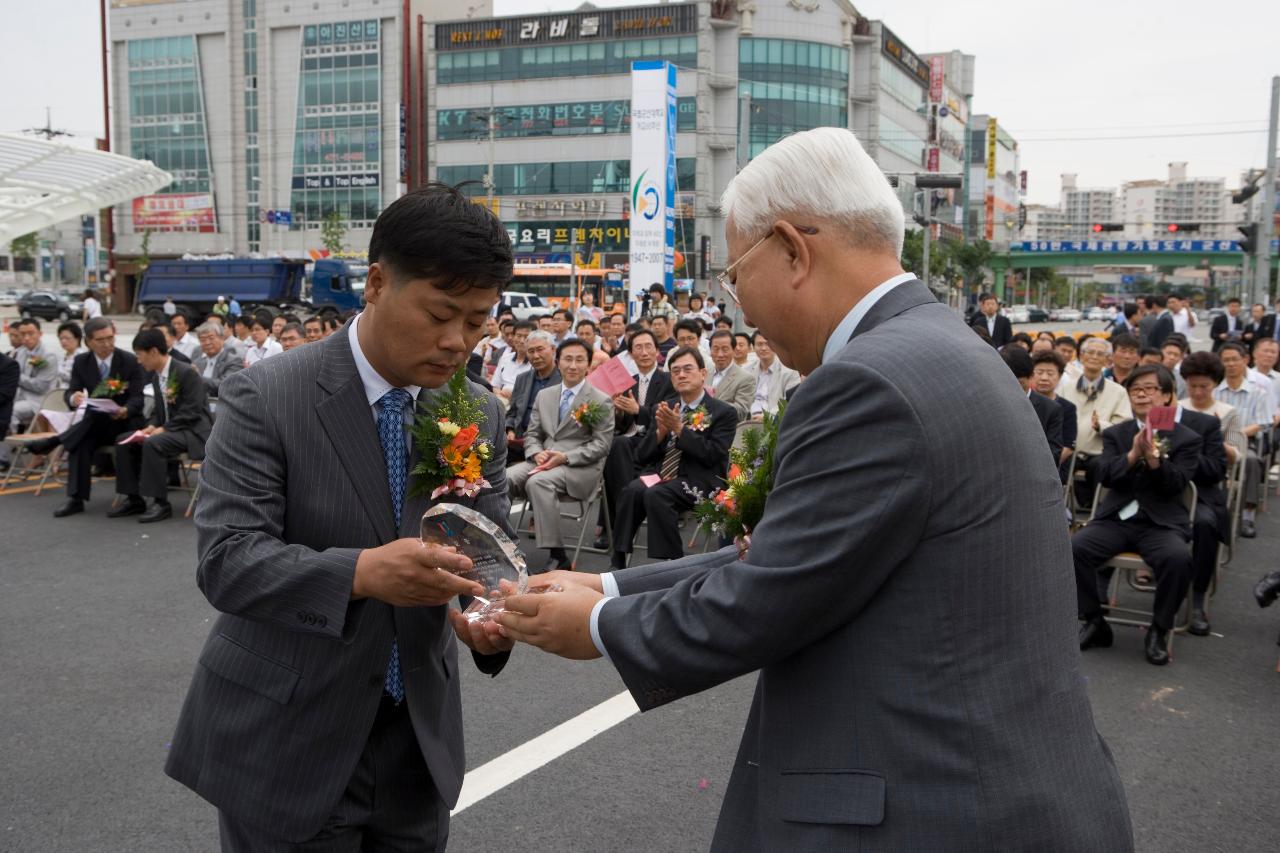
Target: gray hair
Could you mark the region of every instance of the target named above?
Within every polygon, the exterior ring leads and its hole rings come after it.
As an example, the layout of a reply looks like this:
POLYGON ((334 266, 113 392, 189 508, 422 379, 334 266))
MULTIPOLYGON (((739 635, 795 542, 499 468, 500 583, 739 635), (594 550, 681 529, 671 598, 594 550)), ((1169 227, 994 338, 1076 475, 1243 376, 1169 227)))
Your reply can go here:
POLYGON ((206 321, 196 328, 195 332, 198 337, 207 334, 212 334, 221 337, 223 333, 223 328, 220 323, 216 323, 211 321, 206 321))
POLYGON ((760 236, 780 219, 793 216, 826 220, 840 226, 853 246, 901 254, 906 219, 902 205, 887 179, 851 131, 842 128, 822 127, 790 135, 771 146, 753 160, 728 184, 720 204, 735 229, 745 236, 760 236))
POLYGON ((529 345, 539 341, 545 342, 554 352, 557 346, 553 335, 549 332, 542 330, 534 330, 528 336, 526 342, 526 349, 529 345))
POLYGON ((1113 351, 1113 346, 1108 340, 1097 337, 1091 337, 1084 341, 1079 348, 1082 353, 1085 348, 1095 344, 1099 346, 1104 350, 1106 355, 1111 355, 1113 351))

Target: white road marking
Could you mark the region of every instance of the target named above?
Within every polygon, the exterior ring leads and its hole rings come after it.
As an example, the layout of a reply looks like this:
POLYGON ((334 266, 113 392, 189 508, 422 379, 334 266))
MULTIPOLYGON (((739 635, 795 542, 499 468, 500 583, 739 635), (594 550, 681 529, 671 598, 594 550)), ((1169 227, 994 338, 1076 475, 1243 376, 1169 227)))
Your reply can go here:
POLYGON ((465 776, 459 801, 451 813, 455 816, 498 791, 638 713, 639 709, 629 692, 624 691, 588 710, 469 772, 465 776))

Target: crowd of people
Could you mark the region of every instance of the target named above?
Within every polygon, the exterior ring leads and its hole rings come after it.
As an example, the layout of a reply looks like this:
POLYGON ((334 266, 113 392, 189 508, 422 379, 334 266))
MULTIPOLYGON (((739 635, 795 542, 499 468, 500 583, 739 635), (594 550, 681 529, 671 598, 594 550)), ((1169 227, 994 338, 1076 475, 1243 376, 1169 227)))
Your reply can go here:
MULTIPOLYGON (((1241 300, 1232 298, 1210 328, 1211 352, 1191 352, 1188 334, 1196 321, 1187 303, 1175 296, 1155 295, 1125 306, 1107 335, 1060 336, 1013 333, 993 294, 983 294, 971 326, 996 348, 1024 388, 1042 426, 1053 462, 1058 466, 1067 501, 1067 522, 1078 527, 1072 537, 1081 628, 1080 649, 1111 646, 1112 638, 1104 604, 1111 571, 1098 571, 1120 553, 1136 552, 1153 573, 1137 580, 1154 588, 1154 605, 1145 647, 1146 660, 1158 665, 1169 662, 1168 638, 1189 591, 1192 600, 1187 631, 1203 637, 1211 632, 1207 603, 1223 547, 1230 547, 1236 535, 1251 539, 1257 535, 1257 511, 1274 460, 1280 426, 1280 341, 1275 314, 1256 304, 1248 321, 1241 315, 1241 300), (1172 427, 1147 430, 1147 416, 1154 407, 1175 407, 1172 427), (1193 484, 1196 496, 1194 517, 1185 504, 1193 484)), ((1260 603, 1280 580, 1269 575, 1259 593, 1260 603)))

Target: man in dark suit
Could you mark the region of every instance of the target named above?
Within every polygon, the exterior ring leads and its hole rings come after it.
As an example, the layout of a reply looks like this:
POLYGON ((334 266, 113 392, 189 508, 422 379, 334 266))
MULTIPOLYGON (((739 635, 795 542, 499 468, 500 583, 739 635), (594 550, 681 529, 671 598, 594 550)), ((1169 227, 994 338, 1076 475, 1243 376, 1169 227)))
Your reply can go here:
POLYGON ((1164 294, 1157 294, 1146 297, 1148 306, 1148 316, 1154 315, 1148 330, 1144 325, 1143 334, 1148 336, 1143 339, 1143 347, 1161 348, 1167 338, 1175 332, 1175 327, 1172 315, 1167 306, 1169 298, 1164 294))
POLYGON ((517 377, 505 415, 505 430, 510 462, 524 460, 523 439, 532 417, 537 396, 543 389, 562 382, 556 362, 556 347, 552 333, 539 330, 530 332, 526 344, 526 356, 531 368, 517 377))
POLYGON ((1210 336, 1212 343, 1212 352, 1218 352, 1226 342, 1243 342, 1246 331, 1246 320, 1241 314, 1242 301, 1237 297, 1233 297, 1228 300, 1226 313, 1214 317, 1211 325, 1210 336))
POLYGON ((1007 347, 1001 351, 1001 356, 1019 383, 1036 413, 1050 450, 1055 465, 1059 464, 1064 445, 1063 434, 1063 409, 1057 402, 1036 392, 1032 387, 1034 366, 1031 355, 1019 346, 1007 347))
POLYGON ((995 296, 989 293, 982 293, 979 298, 979 312, 973 316, 971 325, 987 331, 987 340, 997 351, 1012 339, 1012 328, 1011 321, 1005 316, 999 313, 999 304, 995 296))
POLYGON ((13 408, 14 401, 17 394, 20 376, 20 370, 17 361, 6 354, 0 354, 0 441, 7 435, 13 408))
POLYGON ((625 392, 614 396, 613 403, 615 422, 614 438, 604 468, 605 499, 598 513, 596 537, 592 547, 598 550, 608 549, 610 544, 604 532, 605 512, 615 517, 621 490, 637 476, 636 448, 641 437, 653 424, 654 414, 660 404, 676 397, 670 377, 659 365, 660 352, 656 335, 643 328, 636 331, 631 339, 628 351, 636 365, 635 384, 625 392))
POLYGON ((1138 336, 1139 332, 1139 323, 1141 319, 1140 309, 1137 303, 1125 302, 1108 329, 1113 337, 1122 334, 1138 336))
MULTIPOLYGON (((143 426, 145 376, 135 355, 115 347, 115 331, 111 321, 99 316, 86 322, 84 332, 89 351, 78 355, 73 362, 69 386, 63 395, 67 405, 73 410, 94 397, 105 397, 121 408, 111 415, 88 404, 81 419, 62 434, 31 445, 32 453, 43 454, 63 445, 68 458, 67 501, 54 511, 54 517, 63 517, 82 512, 91 492, 91 471, 93 455, 102 447, 114 445, 119 436, 143 426), (114 394, 110 386, 117 385, 114 394)), ((126 503, 107 513, 108 517, 117 517, 136 509, 136 504, 126 503)))
POLYGON ((1277 323, 1277 316, 1280 316, 1280 299, 1277 299, 1274 312, 1264 315, 1261 320, 1256 323, 1256 327, 1254 331, 1254 340, 1261 338, 1269 338, 1280 340, 1280 324, 1277 323))
POLYGON ((116 445, 117 491, 127 497, 124 503, 111 513, 112 518, 139 514, 140 523, 153 523, 171 517, 172 509, 168 499, 168 464, 185 453, 192 459, 202 459, 211 428, 207 389, 199 373, 192 367, 169 356, 164 335, 157 329, 142 330, 134 339, 133 346, 140 368, 148 373, 153 394, 153 411, 142 431, 147 435, 145 441, 116 445), (147 509, 144 498, 152 498, 152 507, 147 509))
POLYGON ((1120 777, 1093 722, 1071 620, 1070 546, 1062 515, 1062 489, 1030 406, 999 357, 900 265, 903 208, 889 183, 849 130, 820 128, 788 136, 753 159, 730 183, 724 195, 728 266, 719 280, 768 338, 782 361, 807 376, 781 418, 770 497, 743 560, 734 548, 590 577, 565 572, 539 576, 534 587, 560 582, 563 593, 511 597, 499 620, 507 634, 568 658, 607 657, 644 711, 759 669, 757 687, 712 844, 714 853, 1024 849, 1130 851, 1132 836, 1120 777))
POLYGON ((1192 563, 1189 541, 1192 533, 1182 495, 1197 473, 1202 447, 1201 437, 1189 427, 1176 423, 1174 430, 1154 434, 1169 445, 1166 451, 1144 431, 1145 418, 1153 406, 1166 404, 1175 394, 1173 375, 1161 365, 1142 365, 1135 369, 1126 382, 1134 418, 1109 428, 1103 434, 1104 450, 1094 470, 1099 482, 1109 490, 1090 522, 1072 537, 1079 615, 1083 622, 1079 636, 1080 650, 1112 645, 1112 632, 1103 615, 1103 605, 1099 594, 1098 569, 1106 560, 1123 551, 1136 551, 1155 572, 1156 582, 1152 623, 1145 638, 1145 658, 1154 665, 1168 664, 1168 636, 1191 583, 1192 563))
POLYGON ((662 480, 651 485, 638 477, 622 488, 614 511, 612 567, 623 568, 640 524, 648 518, 648 555, 654 559, 674 559, 684 556, 678 522, 680 513, 692 508, 695 501, 691 489, 706 496, 722 485, 738 421, 735 407, 705 393, 706 368, 701 353, 696 348, 679 347, 667 357, 668 373, 677 396, 671 405, 661 402, 654 412, 654 425, 639 438, 634 454, 642 476, 658 475, 662 480))
MULTIPOLYGON (((198 662, 165 770, 218 808, 223 851, 382 850, 442 851, 465 768, 456 637, 477 648, 476 663, 488 675, 502 670, 511 644, 447 611, 454 596, 481 594, 482 587, 453 573, 470 569, 470 561, 443 548, 424 547, 419 537, 421 515, 435 502, 410 481, 420 453, 406 434, 419 406, 429 405, 483 334, 483 322, 512 273, 511 243, 497 217, 451 189, 434 184, 403 196, 384 209, 372 230, 365 310, 328 339, 273 357, 228 378, 220 389, 218 416, 202 472, 196 523, 199 534, 198 583, 219 614, 198 662)), ((480 433, 494 449, 482 472, 489 485, 474 498, 450 497, 508 529, 502 413, 497 399, 468 384, 485 413, 480 433)))

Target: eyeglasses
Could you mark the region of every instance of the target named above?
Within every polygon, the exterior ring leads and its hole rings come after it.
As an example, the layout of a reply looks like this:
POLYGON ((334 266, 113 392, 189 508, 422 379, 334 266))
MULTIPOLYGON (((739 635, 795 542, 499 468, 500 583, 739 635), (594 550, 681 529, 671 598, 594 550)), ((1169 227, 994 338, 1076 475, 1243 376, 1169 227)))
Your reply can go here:
MULTIPOLYGON (((733 279, 733 272, 759 247, 777 233, 772 230, 753 245, 734 262, 717 275, 716 279, 719 285, 730 297, 736 305, 741 306, 737 291, 736 283, 733 279)), ((802 233, 810 235, 818 234, 818 228, 810 226, 804 226, 794 225, 796 229, 802 233)))
POLYGON ((1136 397, 1141 396, 1145 397, 1156 396, 1163 393, 1159 386, 1135 386, 1129 387, 1129 395, 1136 397))

